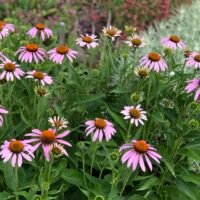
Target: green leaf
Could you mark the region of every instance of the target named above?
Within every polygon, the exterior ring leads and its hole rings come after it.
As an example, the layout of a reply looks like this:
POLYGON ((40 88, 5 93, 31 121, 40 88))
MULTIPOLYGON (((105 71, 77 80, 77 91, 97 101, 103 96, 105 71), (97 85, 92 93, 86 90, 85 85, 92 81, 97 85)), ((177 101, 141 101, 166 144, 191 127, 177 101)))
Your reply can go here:
POLYGON ((199 174, 195 174, 195 175, 191 173, 187 173, 189 174, 181 174, 177 176, 186 182, 190 182, 195 184, 199 186, 200 186, 200 175, 199 174))
POLYGON ((10 190, 11 189, 13 191, 15 191, 16 187, 16 179, 15 177, 13 168, 10 163, 6 163, 4 167, 4 176, 6 184, 10 190))
POLYGON ((154 186, 158 185, 159 183, 159 179, 156 177, 152 177, 148 179, 143 183, 145 184, 143 184, 137 189, 138 191, 147 190, 153 187, 154 186))
POLYGON ((143 196, 139 195, 136 195, 136 194, 132 196, 125 200, 146 200, 143 196))
POLYGON ((3 191, 5 192, 0 192, 0 199, 3 200, 7 200, 13 198, 13 194, 12 196, 10 193, 3 191))

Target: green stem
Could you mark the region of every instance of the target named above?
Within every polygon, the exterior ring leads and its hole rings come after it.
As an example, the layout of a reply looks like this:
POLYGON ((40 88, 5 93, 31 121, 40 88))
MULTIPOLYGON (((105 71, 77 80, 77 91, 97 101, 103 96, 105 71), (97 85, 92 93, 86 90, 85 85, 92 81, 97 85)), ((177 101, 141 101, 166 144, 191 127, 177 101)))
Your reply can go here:
POLYGON ((15 199, 18 200, 19 200, 18 192, 19 188, 18 174, 18 167, 16 164, 15 168, 15 172, 16 184, 16 190, 15 199))
POLYGON ((87 188, 87 183, 85 173, 86 173, 85 170, 85 154, 83 150, 82 151, 82 162, 83 174, 84 182, 87 188))
POLYGON ((120 195, 121 197, 127 184, 129 180, 129 179, 133 172, 132 173, 131 169, 126 179, 124 184, 120 193, 120 195))
POLYGON ((129 123, 127 135, 126 141, 124 142, 128 142, 130 137, 131 127, 132 129, 132 125, 133 124, 129 123))
POLYGON ((95 157, 97 149, 97 142, 95 142, 94 147, 93 153, 92 156, 92 160, 90 169, 90 173, 92 176, 93 167, 95 159, 95 157))

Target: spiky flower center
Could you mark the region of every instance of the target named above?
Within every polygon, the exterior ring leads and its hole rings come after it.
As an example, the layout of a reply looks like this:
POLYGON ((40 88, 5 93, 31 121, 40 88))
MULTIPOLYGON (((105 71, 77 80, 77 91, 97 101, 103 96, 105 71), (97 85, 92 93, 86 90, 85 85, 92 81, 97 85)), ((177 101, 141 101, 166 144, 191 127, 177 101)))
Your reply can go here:
POLYGON ((16 68, 15 64, 14 64, 10 62, 4 64, 4 69, 9 72, 13 72, 16 68))
POLYGON ((4 21, 0 21, 0 31, 3 29, 6 24, 6 22, 4 21))
POLYGON ((51 151, 51 152, 57 156, 61 155, 62 154, 62 150, 57 146, 54 146, 51 151))
POLYGON ((131 41, 133 45, 138 46, 139 46, 143 43, 142 42, 139 38, 133 38, 135 39, 131 39, 133 40, 131 41))
POLYGON ((37 71, 33 73, 33 77, 36 79, 43 80, 44 78, 44 73, 39 71, 37 71))
POLYGON ((39 30, 44 30, 45 26, 43 23, 39 23, 34 26, 39 30))
POLYGON ((51 130, 46 130, 42 132, 41 135, 41 139, 42 143, 47 144, 51 144, 55 141, 56 137, 55 133, 51 130))
POLYGON ((59 45, 56 49, 56 51, 58 54, 62 54, 62 55, 67 53, 69 50, 68 46, 62 45, 60 47, 59 45))
POLYGON ((200 62, 200 54, 198 54, 194 57, 195 61, 200 62))
POLYGON ((26 50, 30 52, 36 52, 38 49, 38 45, 33 43, 34 44, 27 44, 26 46, 26 50))
POLYGON ((46 91, 46 90, 42 88, 38 88, 37 91, 36 91, 39 96, 45 96, 47 92, 46 91))
POLYGON ((113 36, 118 32, 113 28, 109 29, 105 32, 109 35, 112 36, 113 36))
POLYGON ((181 39, 180 38, 179 36, 175 35, 171 35, 169 39, 171 39, 169 40, 175 43, 179 43, 181 39))
POLYGON ((60 127, 63 125, 62 121, 58 120, 55 120, 54 123, 55 127, 59 128, 60 127))
POLYGON ((83 38, 82 36, 82 41, 88 43, 90 43, 94 40, 92 38, 88 36, 84 36, 83 38))
POLYGON ((148 76, 148 71, 145 69, 139 69, 138 71, 138 75, 142 78, 144 78, 148 76))
POLYGON ((131 116, 131 117, 136 119, 140 118, 141 114, 139 110, 135 108, 134 108, 129 111, 129 112, 131 116))
POLYGON ((148 58, 152 61, 159 61, 161 57, 158 53, 154 52, 152 52, 148 54, 148 58))
POLYGON ((146 153, 148 150, 149 145, 147 144, 145 140, 141 140, 137 141, 137 142, 133 144, 133 147, 137 152, 142 153, 146 153))
POLYGON ((95 124, 96 128, 103 129, 105 128, 107 124, 105 120, 100 118, 96 118, 95 120, 95 124))
POLYGON ((15 141, 11 141, 9 145, 9 150, 14 153, 21 153, 22 152, 24 148, 24 144, 19 140, 13 140, 15 141))

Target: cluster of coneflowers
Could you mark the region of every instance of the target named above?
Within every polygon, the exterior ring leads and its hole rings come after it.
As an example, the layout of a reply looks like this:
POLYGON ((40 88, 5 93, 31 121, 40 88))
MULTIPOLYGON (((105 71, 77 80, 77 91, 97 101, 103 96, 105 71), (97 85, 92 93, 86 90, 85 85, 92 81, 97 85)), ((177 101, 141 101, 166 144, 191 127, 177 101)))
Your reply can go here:
MULTIPOLYGON (((1 147, 0 155, 4 162, 11 161, 12 166, 21 166, 22 164, 23 158, 30 161, 34 158, 34 153, 41 145, 47 162, 51 159, 51 152, 68 156, 67 152, 62 145, 71 146, 71 144, 63 139, 66 136, 70 134, 69 129, 61 133, 60 132, 63 128, 67 128, 68 122, 63 118, 55 117, 48 119, 52 126, 53 127, 45 130, 33 129, 31 133, 24 134, 31 139, 21 140, 12 139, 9 141, 4 141, 4 143, 1 147)), ((125 151, 121 159, 123 163, 127 162, 127 167, 132 167, 134 172, 139 164, 142 171, 146 171, 146 163, 151 171, 153 170, 152 161, 159 163, 161 158, 156 149, 149 144, 144 140, 138 140, 132 139, 130 143, 124 144, 120 147, 119 151, 125 151)), ((62 64, 66 57, 71 63, 78 53, 78 52, 70 48, 66 45, 60 45, 47 52, 37 44, 33 43, 30 43, 18 49, 16 53, 20 61, 28 63, 38 63, 48 59, 57 64, 62 64)), ((6 78, 7 81, 12 81, 16 78, 19 79, 26 74, 26 78, 33 78, 38 81, 44 86, 45 84, 53 84, 52 77, 43 72, 35 70, 31 71, 25 73, 16 62, 12 61, 2 53, 0 53, 0 67, 2 71, 0 75, 0 79, 6 78)), ((86 128, 85 130, 86 136, 92 135, 92 140, 93 142, 97 141, 102 142, 104 138, 107 142, 117 133, 113 123, 103 118, 96 118, 85 122, 86 128)), ((137 76, 144 78, 148 76, 150 70, 158 72, 167 70, 168 66, 166 61, 158 52, 151 52, 140 59, 138 68, 137 66, 134 71, 137 76)), ((137 127, 144 124, 147 119, 146 115, 146 111, 143 110, 139 104, 135 106, 125 106, 121 113, 124 117, 124 119, 129 121, 130 125, 137 127)), ((38 23, 26 33, 33 38, 38 36, 43 40, 52 37, 53 32, 43 24, 38 23)), ((82 47, 95 48, 100 45, 97 36, 93 34, 85 34, 76 39, 76 44, 82 47)), ((184 50, 186 46, 179 36, 175 35, 170 36, 162 39, 161 44, 166 48, 184 50)), ((129 46, 136 49, 145 46, 145 42, 144 38, 134 33, 133 35, 129 36, 125 42, 129 46)), ((185 65, 196 68, 200 68, 200 55, 198 52, 194 52, 189 54, 189 55, 185 62, 185 65)), ((113 42, 117 36, 118 38, 122 31, 113 26, 103 27, 103 35, 110 37, 113 42)), ((10 33, 14 32, 14 25, 4 22, 0 22, 0 38, 7 37, 10 33)), ((200 94, 199 79, 190 80, 186 89, 188 93, 198 88, 195 95, 195 100, 197 100, 200 94)), ((3 123, 3 119, 2 115, 9 113, 2 105, 0 108, 0 127, 3 123)))

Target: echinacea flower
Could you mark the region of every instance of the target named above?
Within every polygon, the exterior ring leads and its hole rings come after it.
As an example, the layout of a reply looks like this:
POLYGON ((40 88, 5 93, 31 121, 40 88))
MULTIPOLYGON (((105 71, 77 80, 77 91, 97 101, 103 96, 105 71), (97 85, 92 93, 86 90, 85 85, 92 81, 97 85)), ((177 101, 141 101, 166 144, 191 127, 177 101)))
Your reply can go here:
POLYGON ((145 42, 143 37, 141 37, 138 35, 134 34, 134 35, 128 37, 128 40, 124 42, 128 44, 128 46, 138 48, 145 46, 145 42))
POLYGON ((73 62, 73 59, 77 57, 75 56, 79 53, 76 51, 71 49, 66 45, 60 45, 53 49, 48 52, 49 58, 52 61, 58 64, 62 64, 65 57, 71 62, 73 62))
POLYGON ((161 71, 165 71, 167 68, 167 64, 165 60, 161 57, 161 55, 155 52, 150 52, 149 54, 140 59, 140 65, 143 66, 147 67, 148 68, 157 72, 161 71))
POLYGON ((14 25, 10 23, 8 23, 5 21, 0 21, 0 27, 1 27, 8 30, 9 33, 11 33, 15 31, 14 25))
POLYGON ((42 85, 37 85, 39 86, 35 86, 34 89, 35 94, 40 97, 46 96, 50 94, 47 87, 46 87, 42 85))
POLYGON ((7 56, 5 56, 1 51, 0 54, 0 61, 3 62, 10 59, 7 58, 7 56))
POLYGON ((33 150, 34 150, 32 146, 31 145, 26 143, 26 141, 12 139, 11 141, 4 141, 4 143, 1 147, 0 156, 2 157, 3 161, 3 162, 7 162, 7 161, 11 160, 11 163, 13 167, 17 166, 20 167, 22 166, 23 159, 24 159, 31 162, 34 157, 33 150))
POLYGON ((34 81, 39 81, 43 86, 47 84, 47 85, 51 85, 53 82, 52 77, 47 75, 48 74, 40 71, 33 70, 33 71, 26 72, 28 75, 24 78, 32 78, 36 80, 34 81))
POLYGON ((161 39, 161 43, 164 47, 172 49, 174 49, 174 50, 178 48, 183 49, 186 47, 185 43, 183 42, 179 36, 175 35, 170 35, 172 36, 166 37, 161 39))
POLYGON ((80 35, 82 36, 76 39, 76 44, 80 46, 81 47, 85 47, 85 45, 88 49, 90 48, 94 48, 99 45, 97 41, 99 40, 95 38, 97 37, 97 36, 93 34, 91 35, 88 34, 84 35, 80 35))
POLYGON ((200 79, 196 79, 198 78, 187 81, 188 84, 185 89, 187 93, 189 93, 195 90, 196 90, 194 98, 195 101, 197 101, 200 95, 200 79))
POLYGON ((57 143, 55 143, 51 145, 50 151, 55 157, 59 157, 63 155, 68 156, 68 155, 67 151, 62 147, 64 146, 57 143))
POLYGON ((150 73, 150 69, 146 68, 148 67, 141 66, 136 68, 135 67, 134 72, 136 75, 137 76, 141 78, 147 78, 148 77, 150 73))
POLYGON ((121 113, 124 115, 124 119, 130 120, 131 125, 132 124, 135 124, 136 127, 140 124, 144 125, 144 119, 146 122, 147 118, 146 115, 146 111, 145 111, 141 108, 140 104, 136 106, 126 106, 123 108, 125 109, 120 112, 121 113))
POLYGON ((45 24, 41 23, 37 23, 35 26, 30 29, 27 33, 30 37, 35 38, 37 35, 38 33, 40 37, 43 41, 47 38, 49 38, 53 36, 53 34, 52 30, 46 27, 45 24))
POLYGON ((52 127, 54 127, 59 130, 65 128, 67 128, 67 124, 69 123, 64 117, 60 118, 58 115, 57 117, 55 116, 53 117, 49 117, 48 121, 51 123, 52 127))
POLYGON ((46 160, 49 161, 50 159, 50 155, 51 149, 53 144, 58 143, 69 146, 71 147, 72 145, 68 142, 62 139, 70 133, 68 130, 63 132, 64 133, 58 134, 57 135, 56 130, 52 129, 44 130, 42 131, 38 129, 33 129, 31 133, 25 134, 25 136, 30 136, 34 138, 27 140, 26 139, 27 143, 37 142, 38 143, 34 145, 34 150, 38 149, 39 146, 42 145, 43 150, 46 160))
POLYGON ((17 62, 13 62, 9 60, 4 61, 1 65, 0 63, 0 69, 3 69, 3 71, 0 75, 0 78, 1 80, 5 78, 8 81, 14 81, 14 77, 20 80, 20 76, 21 78, 24 74, 24 71, 19 67, 21 66, 15 63, 17 62))
POLYGON ((191 67, 195 67, 193 68, 199 69, 200 67, 200 53, 196 52, 191 52, 193 53, 190 53, 188 57, 186 59, 186 66, 191 67))
POLYGON ((0 128, 3 124, 3 119, 2 114, 8 114, 8 112, 4 107, 0 105, 0 128))
POLYGON ((105 27, 104 27, 102 31, 104 35, 109 37, 113 40, 111 41, 114 41, 116 37, 119 37, 122 31, 117 28, 114 26, 110 26, 112 25, 105 27))
POLYGON ((0 23, 0 40, 1 40, 9 35, 9 30, 5 28, 5 26, 4 25, 0 23))
POLYGON ((39 46, 37 44, 33 43, 32 44, 28 44, 19 48, 15 54, 19 54, 19 60, 21 60, 23 62, 30 63, 35 62, 37 63, 45 61, 44 60, 45 55, 46 57, 46 53, 44 49, 43 48, 39 48, 39 46))
POLYGON ((116 132, 115 128, 114 127, 113 123, 112 123, 105 119, 97 118, 94 120, 90 120, 86 122, 85 123, 85 124, 87 127, 85 131, 86 132, 86 136, 91 135, 89 134, 93 133, 93 137, 92 139, 94 143, 98 138, 99 142, 102 142, 103 137, 105 137, 106 141, 109 141, 111 138, 116 132))
POLYGON ((149 144, 144 140, 133 140, 129 143, 125 144, 121 146, 119 150, 120 152, 124 150, 126 150, 121 159, 122 163, 128 162, 127 163, 127 168, 132 167, 132 170, 135 171, 138 165, 139 165, 143 172, 147 171, 146 170, 145 161, 148 166, 151 172, 153 169, 153 168, 151 160, 152 159, 158 163, 160 163, 159 159, 163 158, 158 154, 156 149, 149 144))

